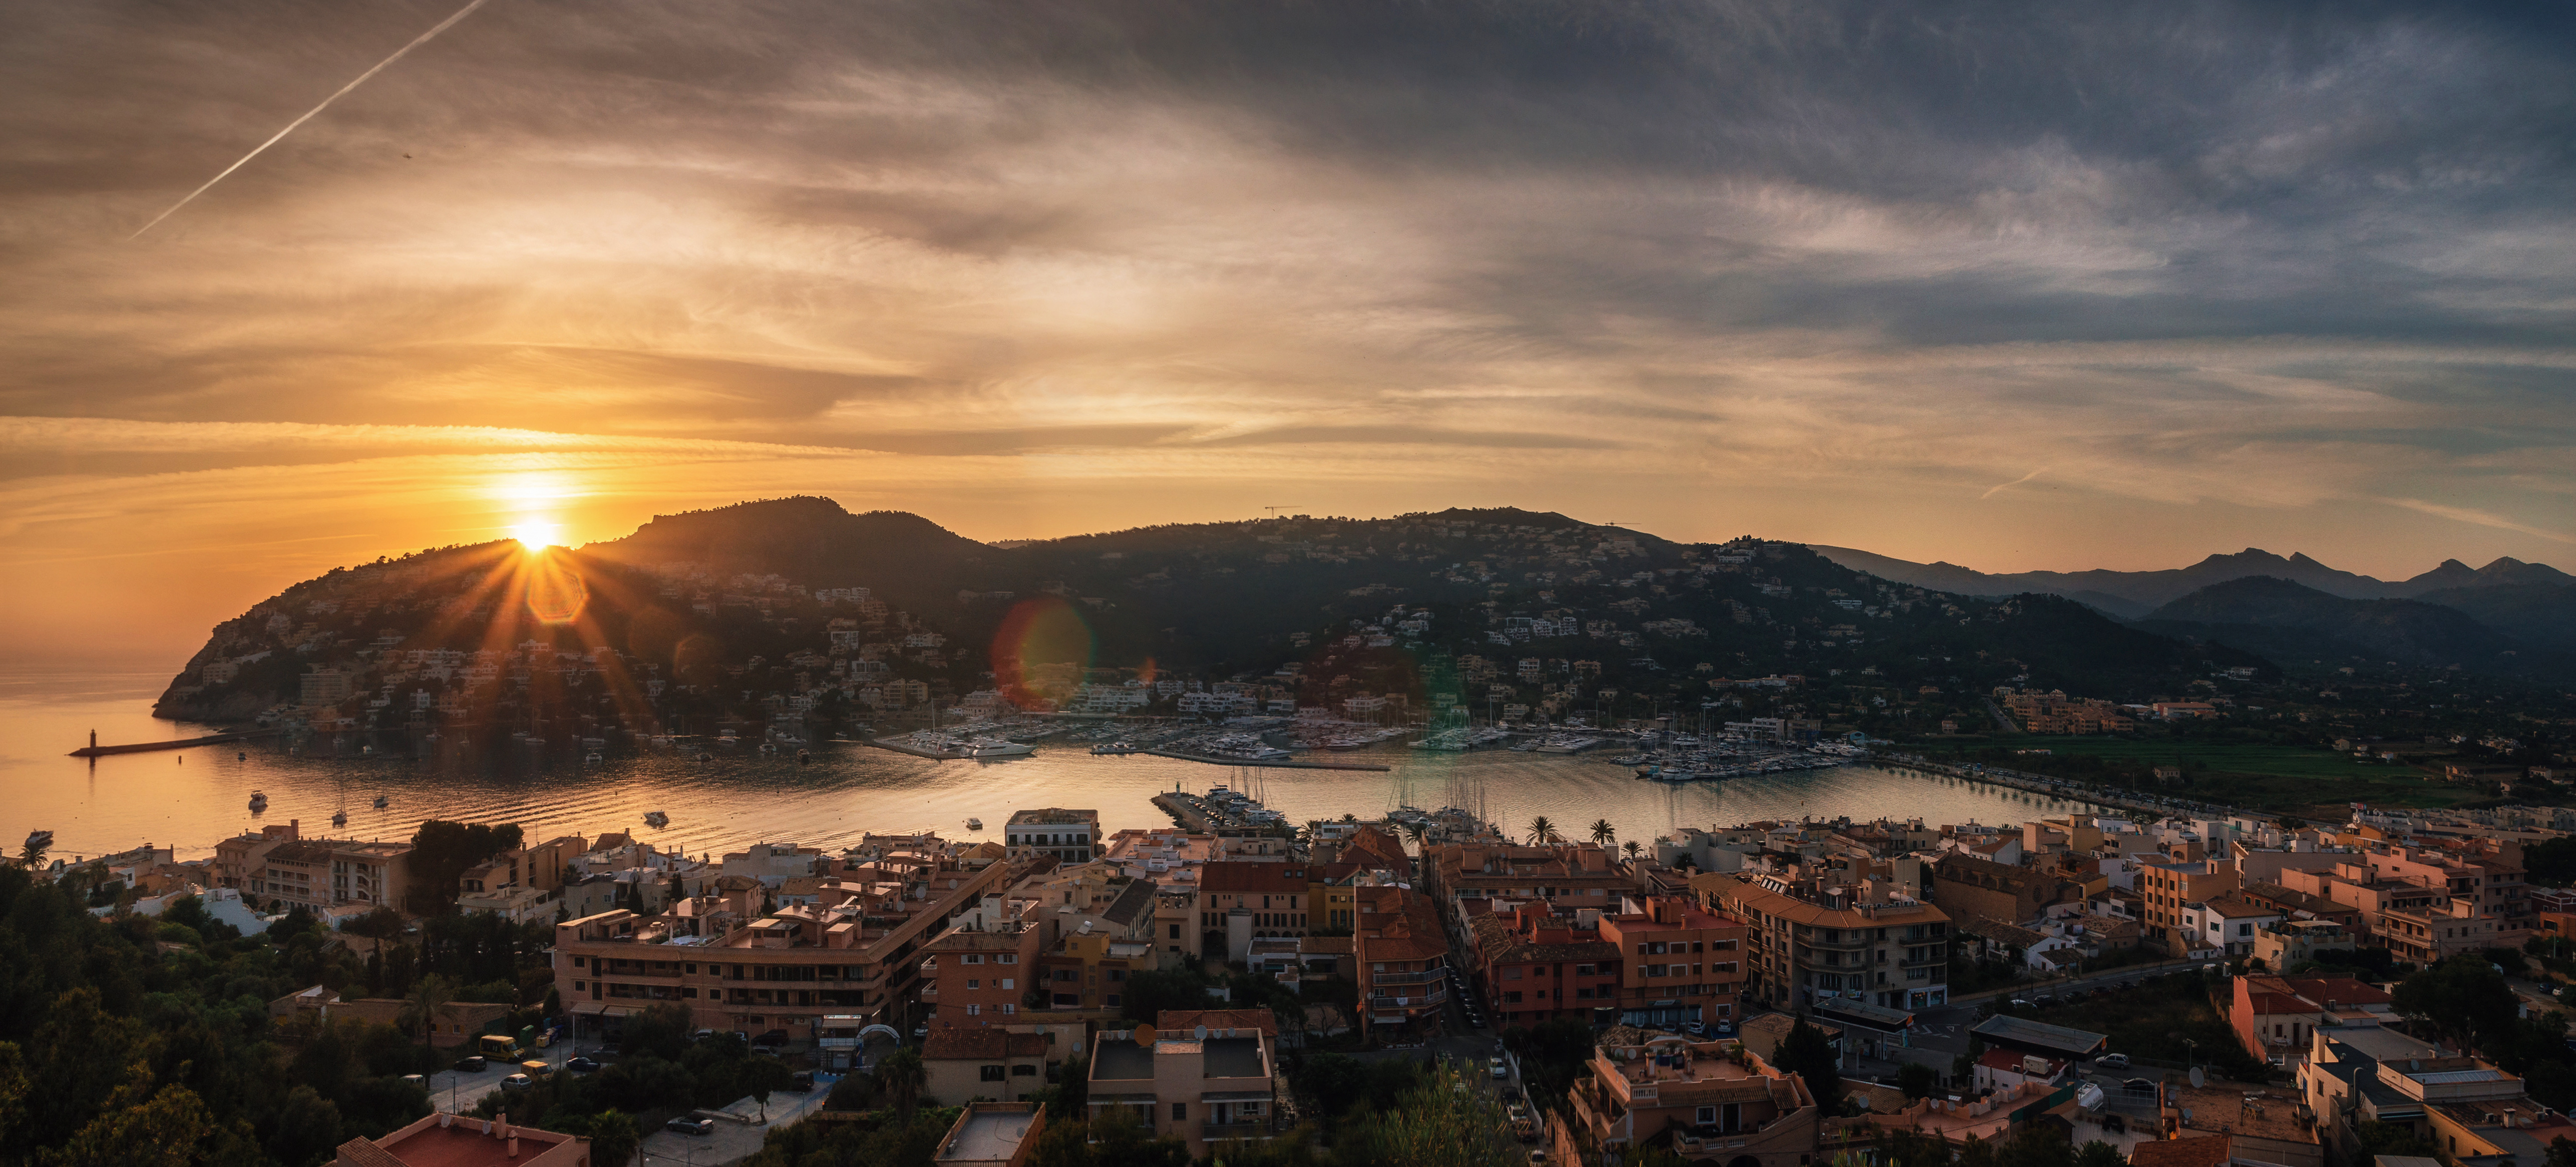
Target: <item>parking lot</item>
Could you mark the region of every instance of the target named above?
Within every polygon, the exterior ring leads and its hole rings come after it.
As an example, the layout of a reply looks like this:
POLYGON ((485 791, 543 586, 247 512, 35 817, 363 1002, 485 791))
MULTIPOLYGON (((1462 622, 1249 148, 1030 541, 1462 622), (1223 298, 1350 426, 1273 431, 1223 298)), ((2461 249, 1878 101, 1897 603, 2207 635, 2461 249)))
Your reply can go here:
MULTIPOLYGON (((452 1068, 454 1060, 463 1058, 468 1052, 463 1046, 449 1052, 451 1068, 426 1077, 425 1083, 434 1107, 446 1113, 469 1113, 485 1096, 498 1089, 504 1078, 519 1071, 516 1063, 492 1062, 482 1071, 461 1072, 452 1068)), ((557 1072, 576 1051, 574 1043, 567 1041, 548 1048, 531 1051, 523 1060, 542 1060, 557 1072)), ((592 1043, 594 1057, 598 1054, 596 1043, 592 1043)))

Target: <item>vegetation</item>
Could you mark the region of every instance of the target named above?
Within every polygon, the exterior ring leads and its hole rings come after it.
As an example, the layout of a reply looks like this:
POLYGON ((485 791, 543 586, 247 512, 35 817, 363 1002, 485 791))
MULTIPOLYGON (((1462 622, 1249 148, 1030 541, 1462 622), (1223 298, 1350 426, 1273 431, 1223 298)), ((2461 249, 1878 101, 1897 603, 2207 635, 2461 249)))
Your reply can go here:
POLYGON ((1771 1063, 1782 1071, 1796 1074, 1803 1079, 1810 1093, 1828 1114, 1837 1112, 1842 1093, 1838 1061, 1833 1047, 1822 1031, 1808 1024, 1802 1016, 1794 1023, 1777 1048, 1771 1063))
POLYGON ((2079 1002, 2061 1002, 2037 1008, 2004 1008, 2007 1012, 2052 1024, 2107 1034, 2110 1050, 2178 1065, 2190 1062, 2212 1067, 2224 1076, 2244 1081, 2261 1081, 2269 1068, 2240 1047, 2224 1016, 2212 1002, 2206 982, 2194 971, 2145 978, 2134 987, 2098 991, 2079 1002))

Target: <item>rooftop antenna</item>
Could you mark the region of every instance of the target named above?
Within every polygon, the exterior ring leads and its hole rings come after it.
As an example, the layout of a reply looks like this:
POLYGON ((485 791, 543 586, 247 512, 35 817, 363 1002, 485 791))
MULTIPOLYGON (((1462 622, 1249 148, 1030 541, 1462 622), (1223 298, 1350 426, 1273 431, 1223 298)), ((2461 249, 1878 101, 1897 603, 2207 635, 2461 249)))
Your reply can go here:
POLYGON ((1269 505, 1262 507, 1271 519, 1277 519, 1279 511, 1293 508, 1305 504, 1280 504, 1276 505, 1269 505))

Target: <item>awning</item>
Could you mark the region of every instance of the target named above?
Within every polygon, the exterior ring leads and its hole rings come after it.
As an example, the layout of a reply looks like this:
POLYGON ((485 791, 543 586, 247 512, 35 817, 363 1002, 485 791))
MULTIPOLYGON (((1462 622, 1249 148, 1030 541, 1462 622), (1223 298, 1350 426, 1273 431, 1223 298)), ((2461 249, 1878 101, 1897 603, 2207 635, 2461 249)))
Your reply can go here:
POLYGON ((1855 1000, 1837 998, 1817 1000, 1811 1006, 1811 1011, 1819 1015, 1849 1024, 1884 1031, 1896 1031, 1910 1027, 1913 1017, 1906 1011, 1855 1000))
POLYGON ((605 1002, 576 1002, 571 1011, 577 1015, 602 1016, 619 1016, 632 1015, 642 1012, 637 1007, 605 1002))
POLYGON ((1201 1100, 1208 1102, 1226 1102, 1269 1101, 1273 1099, 1273 1094, 1265 1091, 1208 1092, 1201 1095, 1201 1100))

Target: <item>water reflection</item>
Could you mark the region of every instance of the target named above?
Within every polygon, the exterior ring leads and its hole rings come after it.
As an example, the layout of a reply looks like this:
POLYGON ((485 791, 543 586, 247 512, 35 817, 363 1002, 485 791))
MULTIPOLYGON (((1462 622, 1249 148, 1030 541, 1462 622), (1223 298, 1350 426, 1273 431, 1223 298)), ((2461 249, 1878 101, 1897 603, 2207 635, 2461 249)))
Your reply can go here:
POLYGON ((159 678, 134 678, 123 691, 95 683, 40 690, 0 680, 0 784, 11 793, 1 830, 55 829, 59 855, 96 854, 150 842, 178 846, 183 857, 207 853, 217 839, 261 823, 300 820, 308 832, 326 831, 335 812, 349 816, 343 837, 406 839, 424 818, 518 821, 532 834, 623 830, 690 853, 735 849, 759 839, 838 847, 869 831, 938 830, 950 837, 993 837, 1014 810, 1047 806, 1096 807, 1108 828, 1163 826, 1170 820, 1148 801, 1158 791, 1226 783, 1252 791, 1293 820, 1379 815, 1400 805, 1471 807, 1514 833, 1541 814, 1570 830, 1607 817, 1623 840, 1645 840, 1678 826, 1710 826, 1765 818, 1919 816, 1932 823, 2008 823, 2076 807, 2014 790, 1863 766, 1678 786, 1643 781, 1596 757, 1484 752, 1427 755, 1398 746, 1335 757, 1392 764, 1388 773, 1220 767, 1142 755, 1092 757, 1081 746, 1045 746, 1028 758, 993 762, 929 761, 858 745, 816 745, 810 765, 737 747, 696 762, 694 750, 611 757, 588 765, 573 742, 532 749, 502 740, 440 747, 421 758, 390 748, 366 757, 354 737, 291 754, 274 745, 221 746, 84 761, 61 756, 95 726, 105 742, 181 738, 207 728, 149 719, 145 693, 159 678), (269 795, 265 814, 251 816, 244 802, 254 788, 269 795), (643 814, 667 811, 667 828, 645 827, 643 814), (966 831, 967 818, 982 818, 985 832, 966 831))

